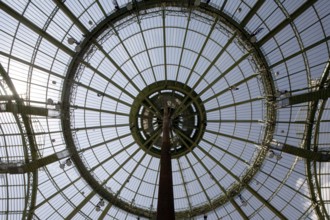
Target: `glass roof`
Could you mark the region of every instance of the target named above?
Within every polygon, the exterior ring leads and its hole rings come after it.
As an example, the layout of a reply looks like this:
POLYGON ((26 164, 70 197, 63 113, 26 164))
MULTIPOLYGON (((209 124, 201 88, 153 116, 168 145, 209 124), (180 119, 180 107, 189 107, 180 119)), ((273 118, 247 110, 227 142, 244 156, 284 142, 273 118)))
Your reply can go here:
POLYGON ((317 161, 306 156, 306 152, 330 152, 329 92, 317 99, 318 92, 329 85, 330 54, 330 2, 326 0, 292 1, 235 0, 187 1, 125 1, 86 1, 10 1, 0 1, 0 62, 1 66, 0 95, 0 219, 153 219, 157 208, 160 162, 158 144, 162 136, 157 124, 156 115, 161 113, 161 103, 165 100, 177 114, 177 128, 171 132, 174 202, 177 219, 215 219, 304 219, 327 218, 330 205, 329 182, 329 160, 317 161))

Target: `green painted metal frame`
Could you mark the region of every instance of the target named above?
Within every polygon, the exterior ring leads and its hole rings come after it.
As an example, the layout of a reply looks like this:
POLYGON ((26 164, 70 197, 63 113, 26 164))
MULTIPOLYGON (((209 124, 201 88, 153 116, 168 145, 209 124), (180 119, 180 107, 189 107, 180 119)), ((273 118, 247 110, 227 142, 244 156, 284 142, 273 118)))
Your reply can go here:
MULTIPOLYGON (((77 167, 81 174, 86 180, 95 190, 99 194, 110 202, 114 202, 118 207, 140 216, 151 217, 154 215, 145 210, 133 209, 127 204, 123 202, 119 202, 112 196, 103 189, 98 182, 94 180, 92 176, 86 172, 83 164, 80 160, 79 156, 74 148, 74 142, 70 133, 70 121, 65 118, 69 118, 70 98, 69 100, 70 86, 70 82, 72 82, 74 76, 75 70, 78 66, 83 55, 86 51, 86 48, 88 48, 89 42, 92 42, 94 37, 103 31, 103 29, 108 27, 107 24, 111 20, 113 24, 117 20, 119 20, 131 12, 125 8, 121 8, 112 14, 108 16, 105 20, 86 36, 85 40, 81 44, 82 48, 83 48, 81 52, 76 54, 73 58, 73 62, 71 64, 69 68, 68 73, 66 80, 67 83, 64 84, 62 98, 63 102, 63 106, 64 120, 62 120, 62 124, 63 128, 65 128, 64 132, 66 141, 68 146, 73 146, 69 148, 73 156, 73 158, 76 162, 77 167)), ((199 8, 195 7, 191 1, 168 1, 164 3, 160 4, 159 1, 149 0, 151 1, 145 1, 142 3, 138 3, 138 2, 133 5, 133 11, 136 9, 145 9, 163 5, 165 4, 166 6, 193 7, 194 9, 198 9, 213 15, 216 14, 224 20, 228 21, 232 24, 235 24, 232 19, 223 13, 206 4, 202 3, 199 8)), ((238 29, 248 38, 249 34, 243 29, 245 28, 238 25, 234 27, 238 29)), ((268 93, 273 94, 274 89, 270 88, 271 89, 267 89, 268 93)), ((198 209, 193 211, 194 215, 199 213, 198 209)), ((257 48, 255 48, 256 52, 261 55, 261 53, 257 48)), ((244 55, 243 59, 247 57, 249 55, 244 55)), ((266 65, 266 61, 264 59, 263 63, 266 65)), ((266 86, 271 85, 269 82, 266 86)), ((238 61, 235 66, 239 63, 238 61)), ((114 65, 116 64, 112 62, 114 65)), ((138 91, 140 90, 136 88, 138 91)), ((119 67, 118 65, 115 66, 119 67)), ((117 69, 121 70, 120 68, 117 69)))

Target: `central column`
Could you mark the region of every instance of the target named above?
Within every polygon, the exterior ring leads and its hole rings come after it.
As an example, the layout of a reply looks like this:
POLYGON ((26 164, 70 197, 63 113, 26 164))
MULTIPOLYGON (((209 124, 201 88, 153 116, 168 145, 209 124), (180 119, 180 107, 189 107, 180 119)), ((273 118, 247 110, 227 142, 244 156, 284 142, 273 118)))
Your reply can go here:
POLYGON ((170 114, 169 109, 166 104, 164 107, 163 126, 163 137, 161 149, 160 169, 159 188, 158 196, 157 213, 157 220, 174 220, 175 218, 174 206, 173 185, 172 174, 171 159, 171 155, 170 151, 171 147, 170 138, 170 114))

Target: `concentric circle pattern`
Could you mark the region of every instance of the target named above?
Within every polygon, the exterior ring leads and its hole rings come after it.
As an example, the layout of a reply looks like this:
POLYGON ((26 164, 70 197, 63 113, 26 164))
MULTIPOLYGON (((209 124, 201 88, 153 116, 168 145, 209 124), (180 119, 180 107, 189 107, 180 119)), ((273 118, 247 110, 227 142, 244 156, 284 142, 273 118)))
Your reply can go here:
POLYGON ((263 58, 253 53, 252 45, 243 32, 227 21, 198 10, 184 12, 182 17, 176 16, 183 9, 176 7, 152 7, 140 16, 141 22, 134 22, 135 16, 128 16, 113 23, 103 24, 92 38, 96 40, 86 42, 81 52, 83 59, 77 66, 75 75, 76 81, 71 86, 71 105, 77 108, 71 114, 71 126, 76 148, 83 153, 79 156, 85 163, 84 172, 92 173, 94 178, 113 196, 114 200, 130 204, 141 212, 150 210, 154 213, 157 202, 159 167, 159 160, 162 136, 162 118, 164 106, 168 107, 171 113, 172 130, 171 134, 175 206, 176 211, 187 217, 191 212, 195 212, 199 209, 208 210, 213 206, 219 206, 228 200, 227 194, 235 195, 240 192, 245 182, 249 182, 266 153, 260 150, 267 132, 267 124, 253 122, 271 120, 273 116, 267 107, 265 94, 272 95, 269 89, 265 89, 264 82, 268 85, 263 58), (144 20, 152 16, 153 23, 144 20))
POLYGON ((114 219, 118 220, 155 219, 157 209, 160 173, 160 153, 163 139, 162 128, 165 113, 170 115, 170 136, 175 215, 177 220, 258 219, 330 219, 330 125, 330 0, 78 0, 0 0, 0 219, 49 220, 70 219, 114 219))
POLYGON ((158 81, 142 90, 133 103, 130 114, 130 127, 133 137, 142 149, 154 156, 160 157, 160 153, 162 141, 162 123, 164 111, 164 108, 168 108, 170 115, 170 123, 171 131, 170 133, 171 153, 172 158, 184 155, 192 150, 196 146, 197 146, 204 133, 206 124, 206 115, 204 107, 200 99, 197 94, 184 84, 176 81, 158 81))

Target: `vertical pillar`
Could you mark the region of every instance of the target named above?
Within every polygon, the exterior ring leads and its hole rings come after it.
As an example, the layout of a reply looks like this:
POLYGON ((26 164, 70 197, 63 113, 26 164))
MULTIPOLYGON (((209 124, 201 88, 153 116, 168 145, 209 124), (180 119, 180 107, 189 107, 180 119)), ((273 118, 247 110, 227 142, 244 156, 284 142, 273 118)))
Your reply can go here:
POLYGON ((173 185, 172 174, 171 157, 170 148, 171 150, 170 135, 170 115, 169 110, 166 105, 164 109, 163 124, 163 138, 161 150, 160 168, 159 189, 158 195, 157 214, 157 220, 174 220, 175 218, 174 206, 173 185))

